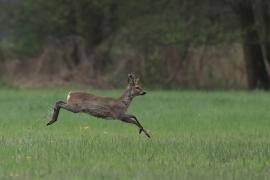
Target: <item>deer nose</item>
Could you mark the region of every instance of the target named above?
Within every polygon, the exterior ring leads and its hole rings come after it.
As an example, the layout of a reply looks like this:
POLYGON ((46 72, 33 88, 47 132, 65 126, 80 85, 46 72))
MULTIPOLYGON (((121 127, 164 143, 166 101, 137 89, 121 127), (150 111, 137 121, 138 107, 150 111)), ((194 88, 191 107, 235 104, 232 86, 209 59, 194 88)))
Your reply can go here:
POLYGON ((141 95, 145 95, 146 93, 144 90, 141 94, 141 95))

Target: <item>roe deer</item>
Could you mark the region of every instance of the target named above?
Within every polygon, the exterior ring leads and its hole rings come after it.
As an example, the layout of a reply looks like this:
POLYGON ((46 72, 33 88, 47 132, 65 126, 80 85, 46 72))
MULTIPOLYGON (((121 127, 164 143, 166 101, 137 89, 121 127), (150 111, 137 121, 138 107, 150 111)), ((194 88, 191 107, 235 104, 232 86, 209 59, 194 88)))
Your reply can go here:
POLYGON ((86 113, 99 118, 117 120, 121 120, 121 121, 133 124, 139 127, 139 133, 144 132, 146 136, 150 138, 150 136, 147 132, 139 122, 137 118, 134 115, 126 114, 126 112, 131 102, 135 96, 144 95, 147 93, 140 87, 138 83, 139 79, 136 78, 134 74, 130 73, 128 76, 128 85, 122 96, 118 98, 105 97, 97 96, 93 94, 81 92, 70 92, 67 97, 67 102, 59 101, 55 103, 53 115, 51 121, 46 125, 50 125, 57 121, 58 115, 61 108, 70 111, 74 113, 80 113, 78 112, 86 113))

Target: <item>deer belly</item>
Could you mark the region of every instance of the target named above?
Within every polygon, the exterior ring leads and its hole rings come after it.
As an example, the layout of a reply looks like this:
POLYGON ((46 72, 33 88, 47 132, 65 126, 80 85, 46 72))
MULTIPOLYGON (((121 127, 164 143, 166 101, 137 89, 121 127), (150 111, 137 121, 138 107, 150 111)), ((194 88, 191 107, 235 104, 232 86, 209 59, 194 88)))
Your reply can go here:
POLYGON ((109 109, 105 107, 101 106, 94 106, 90 107, 86 109, 85 109, 82 111, 93 116, 104 119, 108 120, 112 120, 115 119, 114 113, 109 109))

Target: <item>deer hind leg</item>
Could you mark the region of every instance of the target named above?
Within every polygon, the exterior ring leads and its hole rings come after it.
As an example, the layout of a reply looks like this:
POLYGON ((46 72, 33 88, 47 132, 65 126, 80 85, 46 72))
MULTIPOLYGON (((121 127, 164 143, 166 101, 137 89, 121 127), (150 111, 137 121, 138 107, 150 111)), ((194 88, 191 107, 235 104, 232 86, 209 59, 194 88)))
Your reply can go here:
POLYGON ((78 110, 72 106, 63 101, 58 101, 55 103, 53 115, 51 121, 48 122, 47 125, 50 125, 57 121, 60 110, 62 108, 72 112, 75 113, 79 112, 79 110, 78 110))

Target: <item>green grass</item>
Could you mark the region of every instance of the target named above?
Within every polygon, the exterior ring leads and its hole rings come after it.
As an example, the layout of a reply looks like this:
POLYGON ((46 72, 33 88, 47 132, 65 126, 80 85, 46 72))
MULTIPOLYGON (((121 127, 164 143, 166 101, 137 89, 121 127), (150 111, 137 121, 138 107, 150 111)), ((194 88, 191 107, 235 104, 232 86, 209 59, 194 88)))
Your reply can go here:
MULTIPOLYGON (((55 101, 64 99, 69 89, 14 90, 10 89, 0 89, 0 179, 135 179, 188 179, 213 180, 222 179, 226 180, 233 179, 270 179, 270 94, 266 92, 233 92, 165 91, 150 91, 146 96, 135 98, 128 112, 136 115, 145 128, 149 130, 153 138, 149 139, 143 134, 139 135, 137 127, 118 121, 112 121, 97 119, 84 114, 75 114, 62 110, 58 122, 51 126, 45 126, 51 115, 51 109, 55 101)), ((96 94, 103 95, 118 96, 122 91, 95 91, 96 94)))

